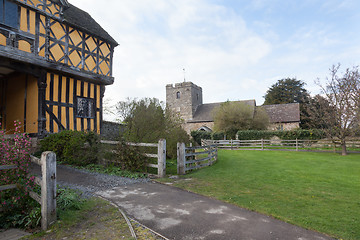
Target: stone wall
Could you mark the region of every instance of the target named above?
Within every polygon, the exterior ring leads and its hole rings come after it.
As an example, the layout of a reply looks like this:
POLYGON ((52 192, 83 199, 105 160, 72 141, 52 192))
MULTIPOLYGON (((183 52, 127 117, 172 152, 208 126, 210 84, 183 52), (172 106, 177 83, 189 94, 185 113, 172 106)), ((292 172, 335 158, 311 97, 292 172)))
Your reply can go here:
POLYGON ((298 122, 294 122, 290 123, 273 123, 269 125, 268 130, 292 130, 296 129, 300 127, 298 122))
POLYGON ((166 102, 167 106, 175 112, 180 113, 180 116, 185 120, 191 120, 193 117, 198 106, 202 104, 202 88, 196 85, 191 82, 185 82, 181 83, 177 83, 174 85, 170 84, 166 85, 166 102))
MULTIPOLYGON (((214 122, 186 122, 183 127, 188 134, 192 133, 191 132, 191 131, 195 131, 204 126, 205 126, 211 129, 212 130, 214 130, 214 122)), ((284 131, 297 129, 298 128, 300 127, 298 122, 295 122, 291 123, 274 123, 269 125, 268 130, 284 130, 284 131)))
POLYGON ((104 139, 109 140, 113 140, 115 141, 120 139, 120 132, 123 132, 125 129, 125 125, 123 124, 118 123, 114 122, 103 121, 101 131, 101 138, 104 139))
POLYGON ((186 123, 184 126, 185 131, 189 134, 192 132, 190 131, 195 131, 204 126, 205 126, 211 129, 212 131, 214 128, 214 122, 199 122, 193 123, 189 122, 191 123, 186 123))

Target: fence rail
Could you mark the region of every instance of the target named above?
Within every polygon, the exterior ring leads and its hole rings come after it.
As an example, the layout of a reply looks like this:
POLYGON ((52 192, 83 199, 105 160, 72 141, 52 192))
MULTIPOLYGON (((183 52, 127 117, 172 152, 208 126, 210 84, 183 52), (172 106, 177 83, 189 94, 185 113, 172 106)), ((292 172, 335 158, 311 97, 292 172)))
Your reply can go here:
POLYGON ((202 168, 214 164, 217 160, 217 146, 213 144, 211 145, 196 147, 186 147, 184 143, 177 143, 177 173, 182 175, 191 170, 202 168))
MULTIPOLYGON (((41 226, 43 230, 47 230, 50 225, 56 221, 56 157, 55 153, 51 152, 42 152, 41 159, 31 156, 31 161, 41 166, 42 174, 41 178, 35 176, 35 183, 41 186, 41 195, 31 191, 29 193, 30 197, 31 197, 41 205, 41 212, 42 216, 41 221, 41 226)), ((5 190, 17 188, 19 184, 12 184, 10 185, 6 185, 0 186, 0 191, 5 190)), ((16 169, 19 166, 13 165, 0 165, 0 170, 16 169)))
MULTIPOLYGON (((127 142, 126 144, 130 146, 143 147, 157 147, 157 154, 149 153, 143 153, 144 156, 151 158, 156 158, 157 160, 157 164, 150 164, 152 163, 147 164, 148 167, 157 168, 158 173, 158 177, 165 177, 166 175, 166 141, 165 139, 161 139, 156 143, 135 143, 127 142)), ((118 141, 113 141, 101 140, 101 143, 105 144, 116 145, 120 144, 120 142, 118 141)))
MULTIPOLYGON (((215 144, 221 149, 231 149, 254 150, 283 150, 294 151, 314 149, 315 150, 332 151, 336 151, 336 147, 337 148, 341 146, 340 141, 326 140, 325 139, 319 140, 301 140, 297 139, 293 140, 272 140, 263 139, 259 140, 202 140, 202 145, 215 144)), ((347 148, 360 148, 360 140, 350 140, 346 142, 347 148)))

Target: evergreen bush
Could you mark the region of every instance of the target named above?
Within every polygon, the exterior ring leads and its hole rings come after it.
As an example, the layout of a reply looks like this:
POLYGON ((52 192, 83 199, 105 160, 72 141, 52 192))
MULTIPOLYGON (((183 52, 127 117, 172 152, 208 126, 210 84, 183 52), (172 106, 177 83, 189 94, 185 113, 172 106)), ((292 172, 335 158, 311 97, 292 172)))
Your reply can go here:
POLYGON ((275 136, 276 136, 283 140, 293 140, 297 139, 302 140, 315 140, 324 138, 325 136, 324 132, 320 129, 308 130, 299 129, 295 129, 297 130, 283 131, 276 131, 262 130, 260 131, 254 130, 238 131, 237 134, 239 140, 253 140, 266 139, 270 139, 275 136))
POLYGON ((201 139, 211 139, 211 132, 201 131, 191 131, 191 135, 196 143, 200 145, 201 145, 201 139))
POLYGON ((142 151, 141 148, 127 145, 124 141, 122 141, 117 145, 116 156, 116 162, 115 164, 119 166, 124 170, 137 171, 141 171, 145 172, 146 168, 146 166, 149 162, 149 158, 144 156, 142 151))
POLYGON ((212 140, 223 140, 225 136, 225 133, 223 132, 212 132, 211 137, 212 140))
MULTIPOLYGON (((319 129, 306 130, 300 129, 295 129, 297 130, 283 131, 257 130, 243 130, 237 132, 237 136, 239 140, 251 140, 270 139, 275 136, 283 140, 293 140, 297 139, 302 140, 316 140, 324 138, 325 134, 323 130, 319 129)), ((224 139, 224 132, 213 132, 213 133, 201 131, 191 131, 191 135, 195 141, 199 144, 201 144, 201 139, 205 139, 220 140, 224 139)))
POLYGON ((68 164, 80 166, 84 166, 89 164, 93 164, 97 163, 100 157, 100 137, 94 132, 84 132, 78 131, 64 130, 63 132, 57 133, 52 134, 45 138, 40 142, 40 146, 41 151, 51 151, 56 152, 57 160, 68 164))

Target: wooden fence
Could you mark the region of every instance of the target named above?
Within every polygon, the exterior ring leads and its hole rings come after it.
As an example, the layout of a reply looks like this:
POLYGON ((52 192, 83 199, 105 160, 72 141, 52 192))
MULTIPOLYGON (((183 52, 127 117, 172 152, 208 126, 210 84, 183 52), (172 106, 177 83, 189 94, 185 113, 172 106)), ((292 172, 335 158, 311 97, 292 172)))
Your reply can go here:
POLYGON ((184 143, 177 143, 177 174, 184 174, 191 170, 197 169, 211 165, 217 161, 217 146, 213 144, 213 145, 202 146, 198 147, 186 147, 184 143))
MULTIPOLYGON (((299 139, 291 140, 268 140, 262 139, 260 140, 202 140, 202 145, 215 144, 222 149, 232 149, 253 150, 286 150, 290 151, 311 150, 332 151, 336 151, 336 149, 341 147, 340 143, 339 141, 325 140, 297 140, 299 139)), ((351 140, 346 142, 347 148, 352 148, 360 150, 360 140, 351 140)))
MULTIPOLYGON (((166 141, 165 139, 161 139, 156 143, 131 143, 127 142, 126 144, 130 146, 141 147, 156 147, 157 149, 157 154, 147 153, 143 153, 144 156, 157 159, 157 164, 150 164, 152 163, 147 164, 148 167, 157 168, 158 173, 158 177, 165 177, 166 175, 166 141)), ((112 141, 102 140, 101 143, 106 144, 117 145, 121 143, 117 141, 112 141)))
MULTIPOLYGON (((29 195, 41 205, 41 216, 42 214, 41 222, 41 226, 43 230, 47 230, 50 225, 56 221, 56 157, 55 153, 51 152, 42 152, 41 159, 31 156, 31 161, 41 166, 42 174, 41 178, 35 176, 35 183, 41 186, 41 196, 33 191, 29 192, 29 195)), ((3 190, 13 189, 18 187, 17 183, 9 185, 0 186, 0 191, 3 190)), ((4 165, 0 166, 0 170, 14 169, 18 167, 15 165, 4 165)))

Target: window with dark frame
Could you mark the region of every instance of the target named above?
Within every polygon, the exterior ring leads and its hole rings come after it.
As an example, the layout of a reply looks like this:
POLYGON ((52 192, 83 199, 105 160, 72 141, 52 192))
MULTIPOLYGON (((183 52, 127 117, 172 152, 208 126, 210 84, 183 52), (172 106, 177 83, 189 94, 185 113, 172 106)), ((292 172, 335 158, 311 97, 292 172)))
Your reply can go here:
POLYGON ((14 28, 19 28, 18 9, 18 5, 14 3, 7 0, 0 0, 0 23, 11 27, 14 28))
POLYGON ((94 118, 95 114, 95 110, 94 105, 95 107, 94 99, 81 97, 77 97, 77 117, 84 118, 94 118))

